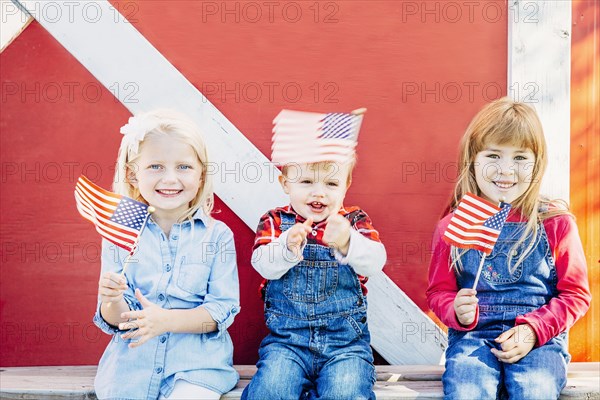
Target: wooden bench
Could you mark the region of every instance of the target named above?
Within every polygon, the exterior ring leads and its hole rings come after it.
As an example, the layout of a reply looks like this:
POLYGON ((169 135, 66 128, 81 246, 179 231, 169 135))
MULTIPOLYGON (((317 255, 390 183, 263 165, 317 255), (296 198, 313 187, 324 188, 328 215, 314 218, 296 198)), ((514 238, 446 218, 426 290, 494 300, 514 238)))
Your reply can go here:
MULTIPOLYGON (((96 371, 96 366, 55 366, 53 367, 20 367, 0 368, 0 399, 96 399, 93 388, 93 381, 96 371)), ((403 366, 377 366, 377 380, 375 392, 378 399, 392 400, 394 399, 443 398, 441 379, 444 366, 418 365, 405 365, 403 366)), ((600 362, 591 363, 573 363, 569 366, 568 383, 561 395, 560 399, 600 399, 600 362)), ((239 399, 243 389, 256 371, 256 366, 235 366, 241 378, 236 388, 222 397, 222 399, 239 399)))

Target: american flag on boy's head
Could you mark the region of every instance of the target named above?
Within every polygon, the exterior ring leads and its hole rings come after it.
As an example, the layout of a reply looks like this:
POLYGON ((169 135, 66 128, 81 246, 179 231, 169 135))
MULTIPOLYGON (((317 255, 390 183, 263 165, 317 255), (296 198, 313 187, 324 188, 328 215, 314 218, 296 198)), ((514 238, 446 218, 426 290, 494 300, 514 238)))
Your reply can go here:
POLYGON ((107 191, 96 185, 84 176, 80 176, 76 185, 75 196, 78 212, 86 219, 94 224, 99 234, 109 241, 133 253, 140 234, 149 215, 147 205, 124 196, 107 191))
POLYGON ((497 240, 511 208, 511 204, 503 203, 499 207, 486 200, 479 197, 471 193, 467 193, 461 200, 452 217, 443 237, 446 242, 459 248, 480 250, 487 255, 491 253, 497 240))
POLYGON ((272 144, 272 161, 277 164, 300 163, 311 163, 323 161, 346 162, 353 156, 363 115, 340 113, 332 113, 326 114, 286 110, 282 110, 274 120, 272 144))

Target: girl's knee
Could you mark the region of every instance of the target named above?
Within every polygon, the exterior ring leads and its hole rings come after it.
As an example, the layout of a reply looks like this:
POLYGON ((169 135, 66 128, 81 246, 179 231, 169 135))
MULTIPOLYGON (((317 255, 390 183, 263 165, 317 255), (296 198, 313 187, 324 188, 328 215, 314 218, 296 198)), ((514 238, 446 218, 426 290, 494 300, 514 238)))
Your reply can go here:
POLYGON ((549 374, 539 373, 527 373, 523 379, 515 380, 506 380, 505 385, 509 398, 522 399, 558 399, 562 390, 566 384, 566 378, 562 379, 556 379, 556 377, 549 374))
POLYGON ((459 400, 468 399, 495 399, 501 385, 500 380, 501 378, 499 370, 482 365, 476 367, 465 365, 458 365, 451 363, 446 365, 446 369, 442 377, 445 399, 455 399, 459 400))
POLYGON ((507 365, 505 369, 505 383, 506 389, 510 398, 545 399, 557 399, 567 382, 567 374, 566 363, 561 354, 557 352, 549 351, 550 347, 541 346, 537 351, 532 352, 515 364, 507 365))
POLYGON ((494 399, 497 397, 498 389, 498 385, 492 384, 490 381, 487 385, 480 382, 472 381, 466 381, 453 384, 444 382, 444 399, 449 400, 481 399, 494 399))
POLYGON ((513 398, 518 399, 558 399, 564 385, 560 387, 552 383, 530 385, 529 383, 525 385, 516 385, 516 387, 507 388, 508 395, 511 400, 513 398))

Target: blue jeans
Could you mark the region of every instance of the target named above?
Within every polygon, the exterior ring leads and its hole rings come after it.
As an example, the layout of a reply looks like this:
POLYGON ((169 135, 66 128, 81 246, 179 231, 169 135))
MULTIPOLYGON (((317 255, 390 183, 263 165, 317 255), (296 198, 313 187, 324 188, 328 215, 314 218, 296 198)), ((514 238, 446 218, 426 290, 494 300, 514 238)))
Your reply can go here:
POLYGON ((314 362, 311 353, 302 352, 292 346, 288 346, 281 344, 273 344, 259 350, 260 359, 257 364, 258 370, 252 381, 245 389, 241 398, 254 400, 269 399, 295 400, 302 399, 359 400, 376 399, 372 390, 375 379, 375 371, 371 361, 363 358, 350 349, 346 352, 340 351, 334 356, 314 362))
MULTIPOLYGON (((375 400, 372 388, 376 379, 367 321, 366 299, 362 292, 357 275, 350 266, 339 264, 328 247, 308 243, 303 252, 304 260, 292 268, 281 279, 269 281, 265 288, 265 310, 266 324, 270 332, 260 345, 257 372, 242 394, 242 400, 282 400, 315 399, 342 400, 375 400)), ((281 231, 288 229, 295 221, 286 219, 283 213, 281 231)))
POLYGON ((499 330, 461 332, 453 331, 449 332, 452 344, 446 350, 447 362, 443 378, 445 399, 471 400, 505 398, 523 400, 544 400, 557 399, 566 383, 568 356, 564 350, 566 335, 562 334, 540 347, 535 348, 518 362, 511 364, 501 362, 490 352, 491 348, 501 349, 494 339, 503 332, 499 330))

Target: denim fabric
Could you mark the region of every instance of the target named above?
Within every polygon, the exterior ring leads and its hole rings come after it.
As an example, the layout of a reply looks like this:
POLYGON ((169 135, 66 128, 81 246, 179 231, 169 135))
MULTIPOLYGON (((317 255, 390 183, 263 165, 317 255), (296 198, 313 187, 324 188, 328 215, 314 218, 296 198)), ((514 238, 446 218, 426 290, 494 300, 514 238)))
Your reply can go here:
MULTIPOLYGON (((138 247, 139 251, 132 256, 132 261, 127 268, 126 276, 129 287, 124 296, 131 309, 142 309, 134 294, 134 289, 138 288, 152 302, 166 309, 187 309, 203 306, 218 324, 218 331, 205 334, 166 333, 153 338, 138 348, 128 349, 129 340, 120 339, 123 332, 105 322, 98 309, 94 318, 96 325, 106 333, 113 335, 100 361, 95 382, 95 389, 99 399, 157 399, 160 395, 169 396, 177 379, 181 379, 222 394, 232 389, 238 381, 238 375, 233 366, 233 345, 227 330, 239 310, 239 284, 232 231, 222 222, 208 219, 200 210, 194 217, 193 224, 189 221, 173 225, 169 238, 164 234, 159 226, 150 220, 142 233, 138 247)), ((120 273, 128 252, 104 240, 102 256, 102 272, 110 271, 120 273)))
MULTIPOLYGON (((446 368, 443 378, 445 398, 463 400, 504 398, 534 400, 557 399, 566 382, 566 367, 570 359, 567 349, 567 337, 566 332, 535 348, 523 358, 514 364, 501 363, 491 352, 491 348, 501 349, 494 339, 503 332, 513 327, 517 317, 541 307, 557 294, 556 286, 557 280, 554 264, 544 227, 540 225, 533 252, 513 271, 509 271, 508 256, 510 251, 514 251, 512 265, 516 262, 527 243, 515 250, 511 249, 525 228, 524 223, 506 223, 492 253, 486 258, 477 288, 479 303, 479 320, 474 330, 465 332, 449 329, 449 345, 446 351, 446 368)), ((474 250, 469 250, 461 257, 463 269, 457 277, 458 287, 472 287, 482 254, 474 250)))
MULTIPOLYGON (((281 279, 268 281, 265 292, 265 312, 266 324, 270 332, 260 345, 257 372, 242 394, 242 399, 259 400, 265 399, 274 400, 320 399, 343 400, 375 399, 372 388, 376 378, 367 321, 366 297, 362 293, 358 277, 349 265, 341 265, 336 260, 332 249, 321 245, 307 244, 303 253, 304 260, 289 270, 281 279)), ((282 213, 282 232, 290 228, 296 221, 282 213)))

